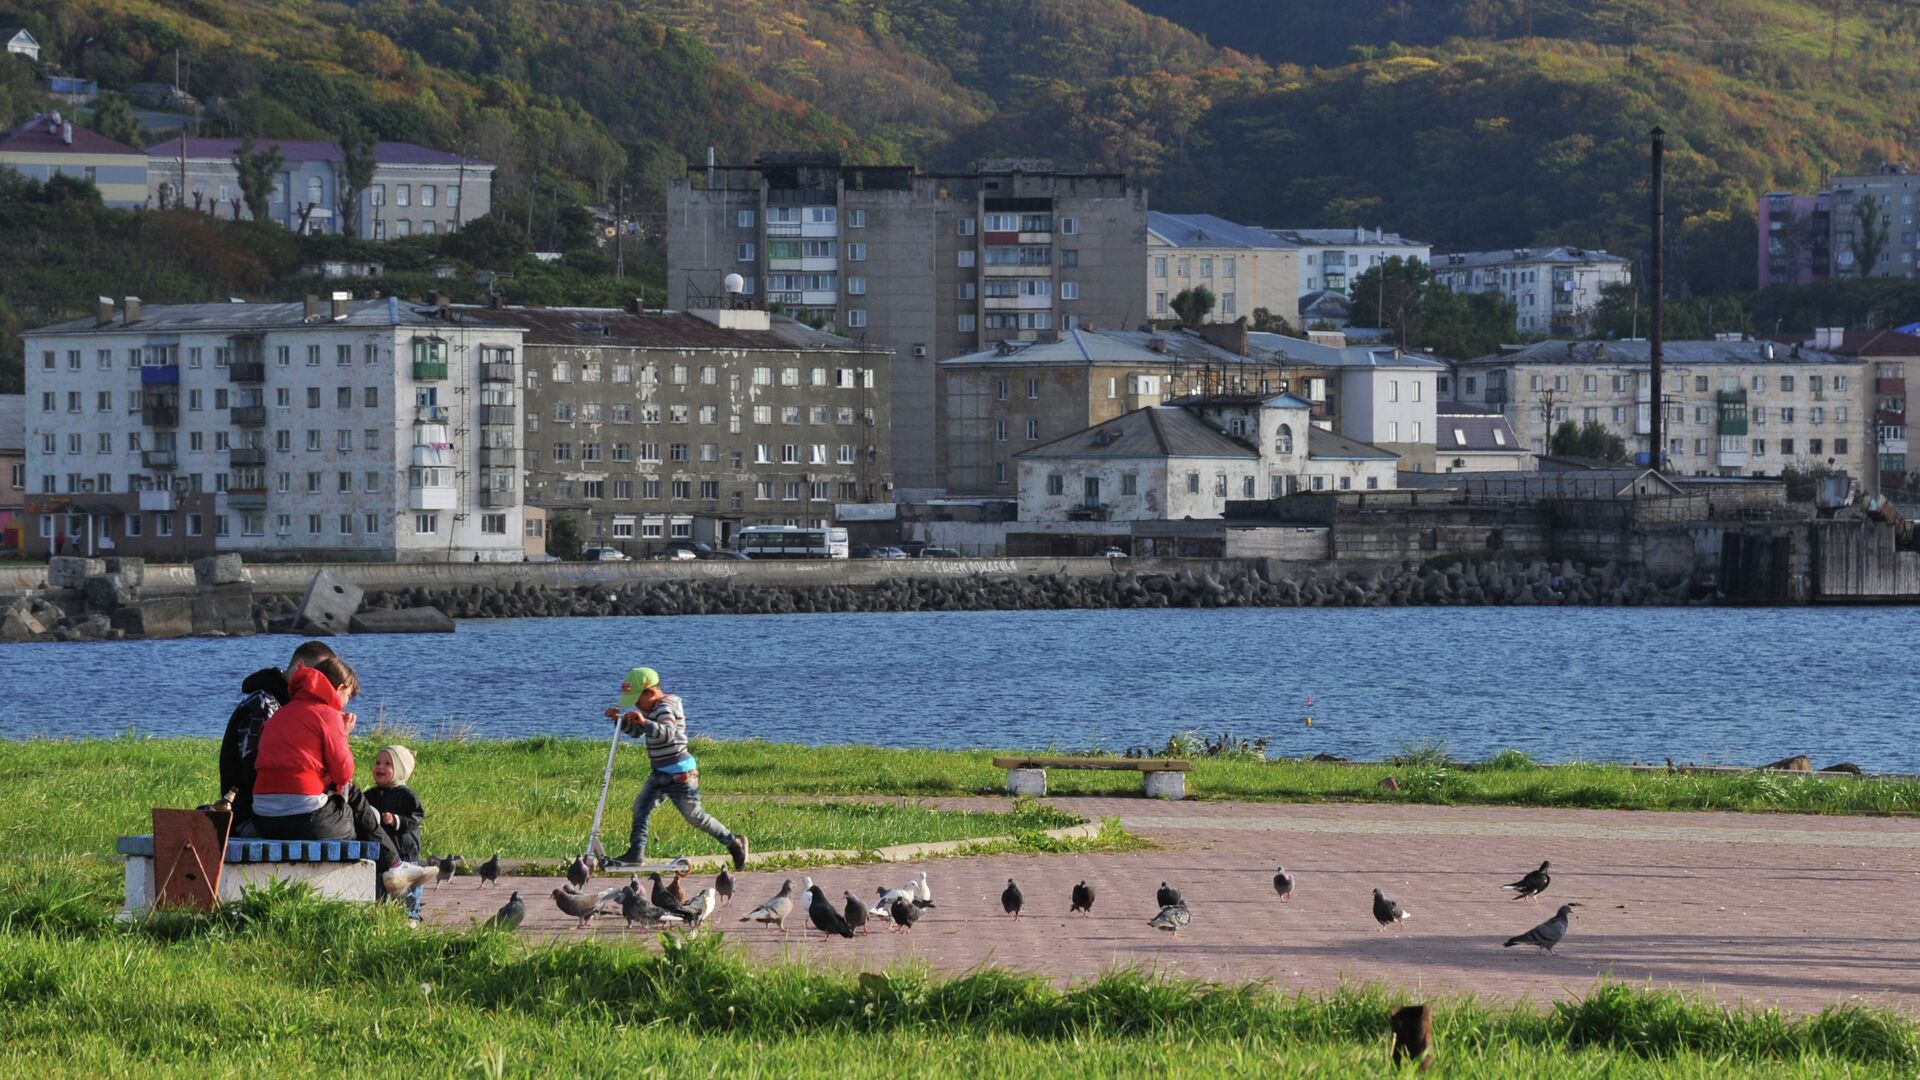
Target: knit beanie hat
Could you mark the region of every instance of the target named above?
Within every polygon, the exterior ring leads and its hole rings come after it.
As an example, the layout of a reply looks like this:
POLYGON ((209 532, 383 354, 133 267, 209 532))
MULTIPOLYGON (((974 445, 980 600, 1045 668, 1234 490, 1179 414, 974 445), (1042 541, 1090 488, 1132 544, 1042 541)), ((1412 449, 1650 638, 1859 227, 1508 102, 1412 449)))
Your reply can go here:
POLYGON ((392 762, 393 781, 397 785, 403 785, 407 782, 415 766, 415 756, 411 750, 399 744, 393 744, 381 747, 379 752, 388 754, 392 762))

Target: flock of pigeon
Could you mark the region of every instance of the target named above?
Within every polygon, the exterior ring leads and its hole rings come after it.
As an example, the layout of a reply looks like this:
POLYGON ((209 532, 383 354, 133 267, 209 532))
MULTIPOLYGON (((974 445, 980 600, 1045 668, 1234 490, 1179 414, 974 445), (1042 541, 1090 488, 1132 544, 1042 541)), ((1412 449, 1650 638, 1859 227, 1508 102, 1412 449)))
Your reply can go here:
MULTIPOLYGON (((712 885, 688 896, 682 884, 685 873, 676 873, 670 883, 654 872, 644 896, 640 877, 634 874, 623 887, 590 891, 591 867, 583 857, 567 868, 568 886, 552 890, 556 907, 585 928, 597 914, 620 914, 630 930, 636 924, 651 929, 678 926, 690 929, 702 927, 718 908, 731 903, 736 883, 731 872, 723 868, 712 885)), ((738 920, 788 931, 787 923, 801 903, 806 923, 829 939, 867 933, 871 922, 887 922, 895 933, 909 933, 925 911, 936 906, 924 871, 899 887, 879 886, 871 904, 844 890, 845 905, 837 907, 808 876, 796 898, 792 879, 785 880, 778 892, 738 920)), ((459 855, 427 860, 427 865, 399 864, 383 880, 389 893, 398 896, 432 876, 442 883, 452 877, 459 855)), ((1178 889, 1163 880, 1154 897, 1159 910, 1147 923, 1177 939, 1180 931, 1190 926, 1194 916, 1178 889)), ((1529 930, 1505 940, 1504 947, 1530 944, 1550 953, 1565 935, 1576 901, 1561 905, 1555 915, 1529 930)), ((1551 885, 1550 863, 1543 861, 1538 868, 1501 888, 1514 892, 1514 899, 1536 900, 1551 885)), ((1376 888, 1372 898, 1372 915, 1382 930, 1407 920, 1411 912, 1376 888)), ((520 892, 515 892, 487 925, 511 929, 519 926, 526 912, 520 892)), ((1096 899, 1095 889, 1083 879, 1071 889, 1069 914, 1091 915, 1096 899)), ((1026 896, 1011 877, 1001 895, 1002 912, 1018 921, 1026 905, 1026 896)), ((1292 900, 1297 886, 1295 876, 1280 866, 1271 881, 1281 903, 1292 900)), ((477 868, 482 886, 498 881, 499 854, 477 868)))

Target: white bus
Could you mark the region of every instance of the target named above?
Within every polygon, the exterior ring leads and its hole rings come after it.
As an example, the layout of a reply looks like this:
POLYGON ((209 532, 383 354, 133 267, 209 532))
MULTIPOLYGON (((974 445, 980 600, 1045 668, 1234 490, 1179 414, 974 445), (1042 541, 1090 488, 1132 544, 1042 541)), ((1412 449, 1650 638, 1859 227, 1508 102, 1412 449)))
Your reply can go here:
POLYGON ((846 559, 850 556, 847 530, 841 527, 819 528, 765 525, 742 528, 736 535, 735 548, 752 559, 846 559))

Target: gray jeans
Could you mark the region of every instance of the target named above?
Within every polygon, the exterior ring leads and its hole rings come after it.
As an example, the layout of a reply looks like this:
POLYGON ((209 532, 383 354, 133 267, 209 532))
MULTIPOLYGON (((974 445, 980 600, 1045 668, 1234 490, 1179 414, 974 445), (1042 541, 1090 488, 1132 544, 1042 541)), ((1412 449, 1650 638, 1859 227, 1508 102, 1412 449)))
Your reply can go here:
POLYGON ((650 819, 655 809, 663 799, 670 799, 688 823, 724 845, 731 845, 735 836, 729 829, 702 809, 699 792, 697 776, 683 781, 681 775, 656 772, 651 773, 634 801, 630 843, 631 850, 641 857, 645 855, 650 819))

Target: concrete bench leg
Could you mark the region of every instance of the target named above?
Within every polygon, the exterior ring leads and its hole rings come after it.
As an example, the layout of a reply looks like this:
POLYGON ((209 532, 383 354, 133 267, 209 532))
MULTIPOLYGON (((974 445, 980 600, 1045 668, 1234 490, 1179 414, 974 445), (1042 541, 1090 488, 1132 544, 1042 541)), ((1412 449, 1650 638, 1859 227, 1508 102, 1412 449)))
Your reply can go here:
POLYGON ((1174 800, 1185 799, 1185 773, 1170 771, 1143 772, 1143 793, 1144 797, 1174 800))
POLYGON ((1046 770, 1026 768, 1008 769, 1007 778, 1008 791, 1015 796, 1025 796, 1042 797, 1046 795, 1046 770))

